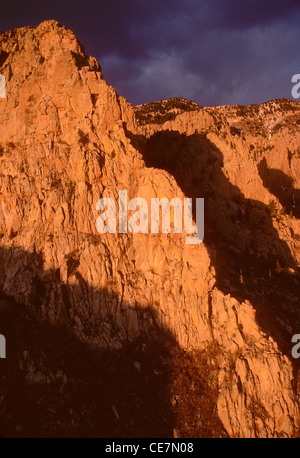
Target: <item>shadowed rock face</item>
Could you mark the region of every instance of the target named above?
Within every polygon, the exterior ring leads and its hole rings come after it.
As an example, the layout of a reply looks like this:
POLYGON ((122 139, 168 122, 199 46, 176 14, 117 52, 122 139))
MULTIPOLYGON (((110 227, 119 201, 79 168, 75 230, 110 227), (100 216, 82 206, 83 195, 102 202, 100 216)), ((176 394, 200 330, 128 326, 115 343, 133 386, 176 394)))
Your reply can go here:
POLYGON ((287 175, 280 170, 268 168, 267 163, 265 157, 259 165, 259 171, 262 179, 265 186, 273 195, 277 197, 281 205, 282 205, 283 211, 294 216, 298 219, 300 218, 300 190, 293 187, 293 180, 291 176, 287 175))
POLYGON ((52 425, 50 435, 130 436, 205 436, 260 437, 293 436, 298 434, 297 367, 289 360, 292 335, 299 332, 299 224, 298 215, 300 111, 297 104, 290 101, 272 101, 260 106, 202 108, 181 98, 133 108, 106 83, 97 60, 86 55, 73 33, 52 20, 33 28, 16 29, 0 34, 1 60, 0 72, 7 80, 7 98, 0 100, 0 223, 1 244, 0 283, 6 307, 2 312, 0 333, 6 335, 8 348, 13 345, 12 356, 2 365, 4 398, 0 418, 3 435, 44 435, 42 424, 52 425), (116 202, 121 189, 127 189, 129 198, 142 197, 149 201, 154 197, 205 197, 205 240, 201 245, 185 245, 185 234, 100 234, 96 232, 97 202, 101 197, 112 197, 116 202), (47 410, 37 409, 37 422, 27 427, 28 411, 25 398, 19 402, 25 409, 18 410, 12 399, 17 390, 38 401, 45 396, 45 381, 49 386, 47 410), (289 187, 287 194, 276 191, 274 170, 280 171, 289 187), (77 366, 86 370, 86 376, 71 365, 73 340, 76 336, 77 366), (24 331, 24 339, 17 338, 24 320, 29 320, 32 337, 24 331), (53 360, 52 353, 55 338, 65 346, 53 360), (78 393, 83 386, 91 392, 81 404, 78 400, 78 393), (68 382, 52 373, 63 365, 68 382), (291 215, 282 210, 285 200, 295 205, 291 215), (17 382, 8 392, 6 380, 17 382), (99 415, 109 416, 108 424, 98 419, 99 415), (135 396, 133 414, 128 401, 135 396), (88 418, 88 427, 83 426, 83 418, 88 418), (86 368, 84 360, 94 362, 86 368), (66 411, 76 412, 68 418, 66 411))

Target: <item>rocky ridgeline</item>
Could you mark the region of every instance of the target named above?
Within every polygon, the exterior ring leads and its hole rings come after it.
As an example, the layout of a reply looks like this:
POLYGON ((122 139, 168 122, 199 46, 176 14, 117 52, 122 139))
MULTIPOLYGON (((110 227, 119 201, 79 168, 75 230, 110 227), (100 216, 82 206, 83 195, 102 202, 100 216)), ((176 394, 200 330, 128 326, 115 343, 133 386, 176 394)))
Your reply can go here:
POLYGON ((134 107, 134 111, 139 125, 152 124, 162 124, 168 120, 174 120, 178 114, 185 112, 196 111, 200 109, 199 105, 194 102, 182 98, 176 97, 174 98, 167 99, 160 101, 153 102, 146 104, 138 105, 134 107))
POLYGON ((297 371, 289 358, 291 336, 300 331, 298 265, 300 256, 299 201, 300 176, 299 159, 300 129, 298 104, 276 101, 276 109, 271 113, 272 102, 252 108, 221 107, 204 108, 183 99, 172 99, 133 108, 106 83, 97 60, 87 56, 74 34, 54 21, 45 21, 35 28, 14 29, 0 35, 0 71, 7 80, 7 99, 0 99, 0 218, 1 252, 0 282, 3 292, 21 304, 37 318, 68 328, 82 341, 95 348, 121 349, 125 342, 164 331, 171 335, 185 352, 209 352, 209 361, 217 383, 216 411, 229 437, 275 437, 298 435, 299 422, 297 371), (184 234, 98 234, 95 224, 98 214, 96 203, 100 197, 113 197, 117 202, 120 189, 128 189, 128 197, 201 197, 205 197, 205 244, 186 246, 184 234), (266 123, 266 106, 270 107, 266 123))

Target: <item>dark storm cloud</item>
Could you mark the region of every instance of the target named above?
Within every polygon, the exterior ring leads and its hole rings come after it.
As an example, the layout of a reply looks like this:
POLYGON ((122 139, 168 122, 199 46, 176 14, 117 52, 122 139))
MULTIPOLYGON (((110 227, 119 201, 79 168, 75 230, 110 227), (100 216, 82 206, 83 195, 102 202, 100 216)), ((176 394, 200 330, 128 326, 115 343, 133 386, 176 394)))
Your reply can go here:
POLYGON ((147 0, 68 1, 60 2, 54 0, 48 4, 35 1, 22 2, 12 0, 1 7, 0 29, 7 29, 15 26, 36 25, 42 20, 54 18, 74 31, 88 52, 99 59, 106 80, 116 88, 118 92, 134 104, 176 96, 192 99, 203 105, 262 102, 272 98, 291 97, 291 78, 294 73, 300 73, 299 49, 300 37, 300 2, 296 0, 147 0))

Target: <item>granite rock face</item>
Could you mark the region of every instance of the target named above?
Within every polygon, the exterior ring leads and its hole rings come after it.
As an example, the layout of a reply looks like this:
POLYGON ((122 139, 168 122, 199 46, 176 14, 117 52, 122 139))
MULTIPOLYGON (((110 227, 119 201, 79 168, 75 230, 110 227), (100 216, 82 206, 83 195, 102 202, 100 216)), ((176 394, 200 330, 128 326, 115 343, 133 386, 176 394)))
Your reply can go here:
POLYGON ((193 102, 177 99, 133 107, 104 81, 98 61, 86 54, 74 34, 54 21, 45 21, 35 28, 14 29, 0 35, 0 72, 6 77, 7 97, 0 100, 0 224, 1 246, 0 284, 4 293, 25 306, 36 318, 67 327, 81 340, 93 347, 118 349, 127 341, 160 328, 167 329, 186 352, 215 347, 211 359, 218 372, 218 390, 217 413, 228 434, 233 437, 275 437, 298 435, 299 409, 296 382, 297 374, 290 358, 290 337, 300 329, 299 304, 299 268, 300 246, 299 208, 300 168, 299 164, 300 116, 299 104, 291 101, 272 101, 258 106, 202 108, 193 102), (150 198, 205 197, 205 236, 203 244, 186 245, 185 234, 99 234, 95 228, 99 213, 95 206, 100 198, 109 197, 118 202, 119 190, 127 190, 128 198, 143 197, 150 204, 150 198))

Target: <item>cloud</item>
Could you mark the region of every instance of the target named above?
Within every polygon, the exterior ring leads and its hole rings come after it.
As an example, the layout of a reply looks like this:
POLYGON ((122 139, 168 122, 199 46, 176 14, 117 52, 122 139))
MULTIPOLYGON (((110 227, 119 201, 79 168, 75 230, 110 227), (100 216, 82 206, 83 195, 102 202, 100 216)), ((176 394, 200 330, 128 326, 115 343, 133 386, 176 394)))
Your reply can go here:
POLYGON ((137 61, 133 67, 129 70, 130 77, 124 79, 122 75, 126 64, 126 59, 115 56, 109 56, 103 60, 103 66, 107 68, 110 74, 115 75, 115 79, 120 93, 130 93, 134 94, 134 98, 133 103, 143 103, 170 97, 183 97, 193 99, 197 98, 204 89, 204 82, 199 74, 192 72, 187 72, 184 63, 179 55, 160 53, 147 59, 137 61))
POLYGON ((300 0, 184 0, 153 0, 149 1, 131 0, 87 0, 83 3, 78 0, 53 1, 48 4, 30 0, 23 5, 16 0, 12 0, 1 6, 0 28, 5 29, 29 24, 36 25, 43 19, 55 18, 74 31, 89 53, 99 59, 106 80, 133 104, 175 96, 190 98, 202 105, 212 105, 236 103, 246 104, 262 102, 271 98, 290 97, 292 74, 299 73, 300 11, 300 0))
MULTIPOLYGON (((233 27, 222 7, 216 14, 217 19, 214 25, 212 19, 214 17, 212 9, 200 10, 208 20, 206 24, 203 16, 189 16, 171 17, 166 23, 161 17, 155 25, 155 38, 150 40, 149 24, 141 24, 135 31, 135 36, 148 37, 148 41, 144 43, 144 55, 133 57, 127 62, 120 49, 111 61, 109 54, 101 59, 104 75, 124 95, 134 104, 176 96, 190 98, 202 105, 259 103, 273 98, 290 97, 291 85, 291 75, 297 73, 298 57, 298 45, 300 37, 299 26, 300 13, 298 6, 292 15, 291 11, 283 13, 283 2, 275 2, 273 13, 267 16, 264 22, 261 17, 257 24, 254 20, 254 14, 244 21, 244 26, 233 27), (124 76, 124 69, 129 67, 133 70, 124 76), (204 27, 196 26, 200 22, 204 27)), ((228 2, 224 1, 222 5, 232 6, 236 2, 232 1, 228 2)), ((212 1, 216 4, 221 4, 216 0, 212 1)), ((265 5, 265 12, 269 11, 265 5)))

